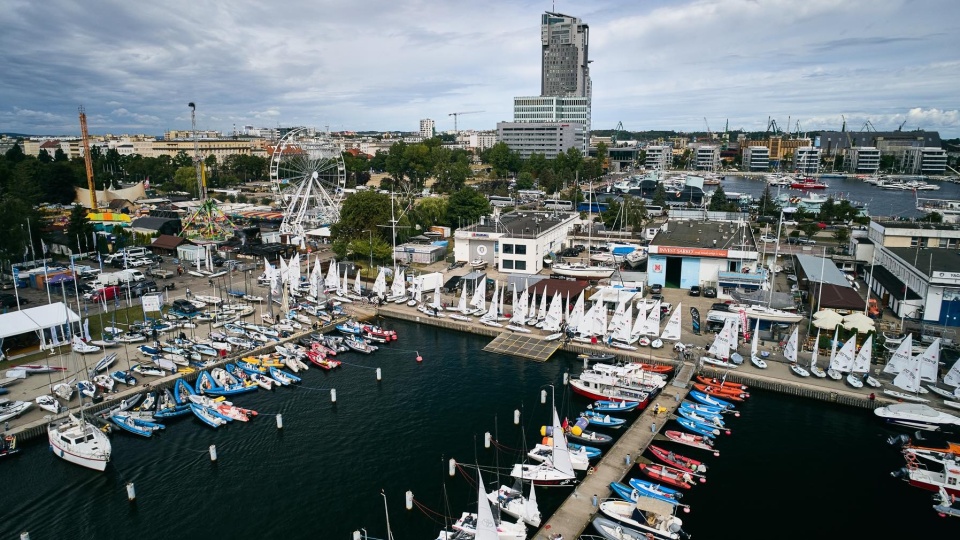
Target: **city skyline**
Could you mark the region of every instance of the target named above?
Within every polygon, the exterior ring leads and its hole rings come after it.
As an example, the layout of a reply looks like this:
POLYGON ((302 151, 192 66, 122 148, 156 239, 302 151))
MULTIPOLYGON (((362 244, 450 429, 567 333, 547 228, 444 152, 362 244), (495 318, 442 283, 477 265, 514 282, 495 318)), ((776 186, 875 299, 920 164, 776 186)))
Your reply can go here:
POLYGON ((787 131, 839 130, 845 116, 848 130, 860 132, 868 119, 876 130, 936 130, 945 138, 960 137, 960 117, 955 96, 960 82, 960 61, 951 24, 960 9, 947 0, 883 2, 810 0, 800 4, 778 0, 656 1, 625 5, 616 1, 578 2, 409 3, 370 2, 361 10, 330 2, 291 7, 241 1, 224 4, 171 3, 140 5, 111 1, 77 4, 58 0, 42 5, 15 0, 2 12, 0 106, 0 131, 30 134, 79 134, 77 106, 85 106, 91 133, 160 133, 191 128, 188 102, 196 102, 197 129, 229 133, 247 124, 259 127, 303 125, 336 131, 417 131, 420 118, 434 119, 437 131, 453 130, 453 112, 482 111, 458 117, 458 129, 491 129, 512 118, 513 97, 536 94, 541 82, 540 16, 549 11, 579 18, 589 27, 594 130, 612 129, 621 121, 625 130, 723 131, 727 121, 731 130, 764 131, 769 116, 787 131))

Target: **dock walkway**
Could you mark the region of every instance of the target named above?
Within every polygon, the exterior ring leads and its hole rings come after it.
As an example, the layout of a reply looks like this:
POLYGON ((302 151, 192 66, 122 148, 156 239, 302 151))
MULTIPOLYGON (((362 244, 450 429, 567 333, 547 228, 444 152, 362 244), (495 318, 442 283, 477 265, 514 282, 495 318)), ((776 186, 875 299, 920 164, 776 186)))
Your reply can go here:
POLYGON ((566 539, 578 538, 589 525, 598 509, 594 504, 594 499, 598 503, 611 496, 610 482, 619 482, 630 473, 637 459, 654 439, 669 417, 676 412, 680 403, 689 391, 682 379, 674 378, 680 386, 669 383, 604 455, 591 474, 587 475, 537 533, 533 538, 537 540, 547 540, 552 535, 559 533, 566 539))

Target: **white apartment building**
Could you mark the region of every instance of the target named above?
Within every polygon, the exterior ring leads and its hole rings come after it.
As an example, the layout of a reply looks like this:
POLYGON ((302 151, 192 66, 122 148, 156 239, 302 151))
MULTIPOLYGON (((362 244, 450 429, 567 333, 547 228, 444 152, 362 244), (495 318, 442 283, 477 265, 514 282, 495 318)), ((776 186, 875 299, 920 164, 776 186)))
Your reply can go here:
POLYGON ((427 118, 429 119, 421 119, 419 123, 419 133, 420 137, 424 140, 429 139, 434 137, 435 133, 435 124, 434 120, 427 118))
POLYGON ((765 146, 745 146, 742 151, 742 169, 748 171, 767 171, 770 167, 770 161, 769 148, 765 146))
POLYGON ((695 148, 696 162, 696 170, 716 171, 719 167, 720 159, 720 147, 712 145, 702 145, 695 148))
POLYGON ((454 260, 466 262, 481 259, 502 272, 512 272, 524 274, 535 274, 542 270, 544 257, 553 252, 559 251, 565 244, 569 232, 578 216, 574 213, 518 211, 505 214, 482 217, 479 223, 457 229, 455 235, 454 260))
POLYGON ((797 147, 794 152, 793 169, 804 174, 815 174, 819 172, 820 162, 820 149, 812 146, 797 147))
POLYGON ((946 151, 941 148, 933 147, 917 147, 906 149, 903 154, 903 161, 902 168, 904 173, 922 175, 943 175, 946 169, 947 158, 946 151))
MULTIPOLYGON (((514 122, 531 122, 544 123, 548 122, 579 123, 584 127, 585 134, 590 134, 591 116, 591 97, 569 96, 529 96, 529 97, 514 97, 514 122)), ((589 139, 585 136, 582 144, 579 148, 583 154, 587 155, 589 139)))
POLYGON ((871 174, 877 172, 880 167, 881 151, 875 147, 853 147, 849 149, 848 155, 850 160, 848 167, 849 172, 871 174))
POLYGON ((644 165, 646 169, 661 170, 667 170, 672 163, 672 147, 667 145, 646 146, 646 156, 644 165))
POLYGON ((491 147, 498 142, 497 133, 493 131, 472 131, 463 133, 458 136, 458 143, 460 147, 481 151, 491 147))

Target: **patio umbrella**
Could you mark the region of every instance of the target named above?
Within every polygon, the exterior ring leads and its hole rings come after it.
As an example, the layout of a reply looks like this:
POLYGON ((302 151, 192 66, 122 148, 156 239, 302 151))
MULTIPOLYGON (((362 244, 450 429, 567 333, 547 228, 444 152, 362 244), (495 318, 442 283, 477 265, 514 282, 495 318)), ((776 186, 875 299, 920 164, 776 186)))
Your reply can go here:
POLYGON ((837 326, 843 323, 843 317, 835 311, 829 310, 821 310, 814 315, 814 320, 813 325, 820 329, 829 330, 833 330, 837 326))
POLYGON ((850 315, 843 317, 843 327, 848 330, 856 329, 858 333, 866 333, 875 330, 875 325, 874 321, 859 311, 850 315))

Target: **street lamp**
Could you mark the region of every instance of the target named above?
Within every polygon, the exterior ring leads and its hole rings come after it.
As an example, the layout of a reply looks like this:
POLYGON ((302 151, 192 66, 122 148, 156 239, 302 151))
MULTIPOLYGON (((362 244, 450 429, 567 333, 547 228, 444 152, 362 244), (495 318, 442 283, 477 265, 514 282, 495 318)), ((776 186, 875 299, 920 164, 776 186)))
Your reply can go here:
POLYGON ((369 268, 371 271, 373 267, 372 258, 372 230, 367 229, 369 230, 365 230, 362 232, 368 232, 369 234, 369 268))

